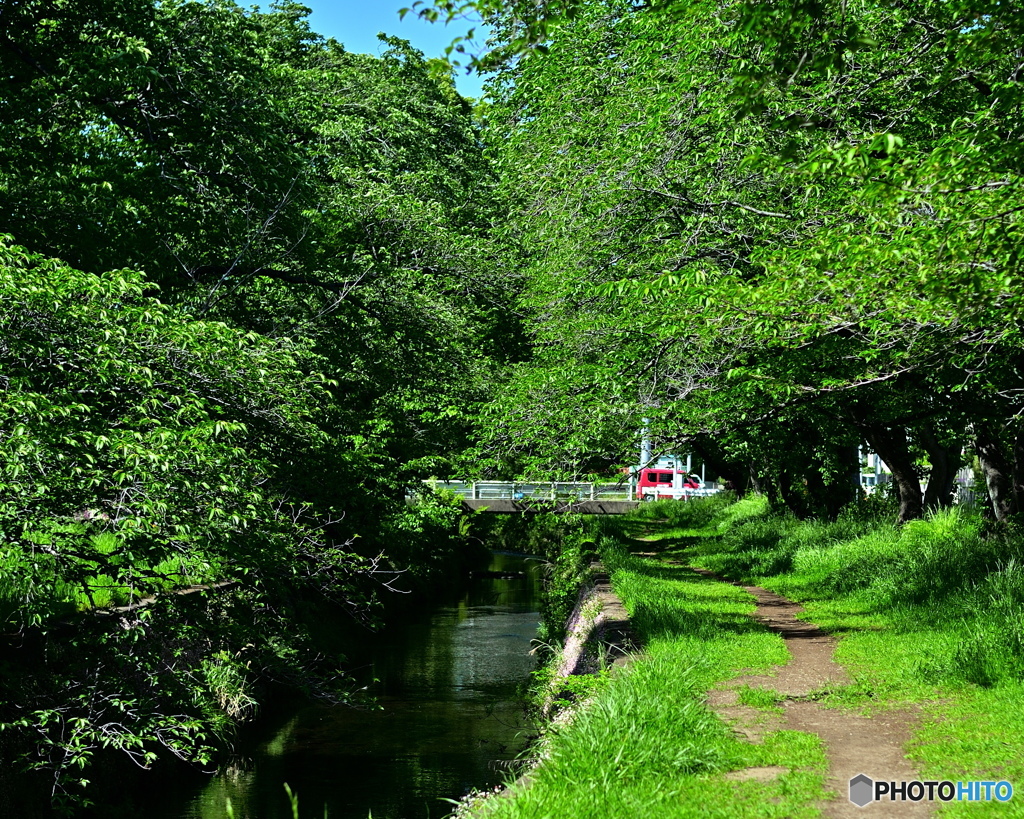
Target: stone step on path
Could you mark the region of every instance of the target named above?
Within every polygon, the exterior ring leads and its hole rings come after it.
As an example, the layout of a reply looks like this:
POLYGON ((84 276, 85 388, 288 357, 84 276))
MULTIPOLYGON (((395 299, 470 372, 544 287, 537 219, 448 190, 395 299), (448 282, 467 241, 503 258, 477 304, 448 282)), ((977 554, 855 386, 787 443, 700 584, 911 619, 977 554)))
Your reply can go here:
MULTIPOLYGON (((904 754, 917 716, 908 711, 892 711, 867 717, 832 708, 825 708, 809 696, 851 683, 847 673, 833 658, 837 639, 795 616, 803 610, 798 604, 760 587, 737 584, 755 598, 757 608, 753 617, 783 638, 792 660, 771 674, 736 677, 723 688, 710 692, 709 705, 750 741, 759 742, 767 731, 786 729, 818 734, 824 743, 828 760, 827 788, 835 792, 835 798, 819 806, 824 816, 833 819, 892 817, 925 817, 933 815, 935 803, 879 801, 860 808, 849 801, 849 780, 862 772, 873 779, 908 782, 920 778, 904 754), (782 701, 783 715, 766 717, 763 710, 738 704, 736 690, 744 685, 776 692, 782 701)), ((732 773, 731 779, 771 778, 782 772, 771 769, 754 769, 732 773)), ((696 573, 724 582, 730 582, 706 570, 690 567, 696 573)))

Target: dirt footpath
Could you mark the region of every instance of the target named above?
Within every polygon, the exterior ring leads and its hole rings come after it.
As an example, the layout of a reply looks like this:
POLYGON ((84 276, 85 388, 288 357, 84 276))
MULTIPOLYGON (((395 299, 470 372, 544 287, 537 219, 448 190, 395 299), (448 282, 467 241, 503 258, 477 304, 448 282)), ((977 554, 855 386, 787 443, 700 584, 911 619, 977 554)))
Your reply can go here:
MULTIPOLYGON (((708 704, 752 742, 758 742, 767 730, 789 729, 818 734, 825 745, 829 763, 826 786, 836 793, 836 797, 820 806, 824 816, 839 819, 850 817, 927 817, 934 811, 930 802, 875 802, 861 809, 849 801, 849 780, 862 772, 873 779, 911 781, 919 778, 904 754, 916 717, 910 712, 897 712, 865 717, 823 707, 810 696, 850 682, 843 668, 832 659, 836 640, 813 625, 796 619, 802 608, 787 599, 759 587, 741 586, 757 600, 755 619, 782 636, 792 657, 788 664, 778 667, 774 676, 760 675, 735 678, 724 687, 711 693, 708 704), (776 692, 782 700, 784 715, 766 720, 764 710, 738 704, 736 689, 744 685, 776 692)), ((732 773, 733 778, 770 778, 781 772, 768 769, 751 769, 732 773)), ((728 582, 707 571, 694 568, 699 574, 728 582)))

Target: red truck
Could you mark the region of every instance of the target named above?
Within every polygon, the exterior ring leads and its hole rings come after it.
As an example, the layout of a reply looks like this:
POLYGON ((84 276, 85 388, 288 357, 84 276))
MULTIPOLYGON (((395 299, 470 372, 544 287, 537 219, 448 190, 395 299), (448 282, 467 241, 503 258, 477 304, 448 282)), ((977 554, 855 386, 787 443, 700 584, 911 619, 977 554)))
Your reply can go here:
POLYGON ((702 481, 695 475, 689 474, 684 470, 657 467, 641 469, 638 474, 636 496, 638 500, 649 501, 664 499, 684 499, 696 494, 693 490, 702 490, 702 481))

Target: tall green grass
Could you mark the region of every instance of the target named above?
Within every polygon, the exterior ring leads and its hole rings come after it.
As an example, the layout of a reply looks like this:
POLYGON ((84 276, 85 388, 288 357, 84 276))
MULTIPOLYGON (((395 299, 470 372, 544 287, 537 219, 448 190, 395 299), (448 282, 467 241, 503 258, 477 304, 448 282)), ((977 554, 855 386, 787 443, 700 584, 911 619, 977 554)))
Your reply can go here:
MULTIPOLYGON (((730 578, 765 586, 805 604, 806 617, 841 636, 836 658, 848 666, 854 683, 834 695, 831 704, 871 708, 914 703, 920 712, 917 738, 909 750, 925 778, 962 779, 996 777, 1024 783, 1024 760, 1014 751, 1024 730, 1024 539, 1019 531, 994 529, 970 510, 952 509, 897 528, 884 505, 854 508, 834 521, 803 521, 771 511, 762 497, 648 504, 627 520, 600 522, 602 554, 636 629, 646 638, 648 658, 598 692, 594 705, 551 740, 551 757, 539 767, 532 785, 495 810, 500 817, 559 816, 568 804, 581 816, 802 815, 820 784, 814 774, 824 762, 815 737, 780 732, 762 746, 751 746, 724 735, 700 703, 700 694, 738 668, 756 668, 784 660, 781 642, 756 628, 748 616, 749 600, 738 588, 691 574, 685 564, 702 566, 730 578), (726 783, 720 773, 732 767, 778 764, 790 772, 773 784, 726 783), (622 759, 607 749, 619 747, 645 761, 640 768, 622 768, 622 759), (615 541, 660 554, 661 561, 628 554, 615 541), (678 705, 678 732, 669 726, 667 702, 678 705), (675 758, 660 742, 663 737, 683 754, 675 758), (709 806, 702 813, 693 807, 692 799, 709 806), (771 790, 780 786, 790 794, 784 798, 771 790)), ((947 814, 1024 815, 1024 807, 964 805, 946 806, 947 814)))
POLYGON ((704 530, 710 527, 724 529, 738 522, 763 515, 768 511, 767 499, 760 495, 748 495, 738 499, 734 492, 726 491, 712 496, 685 500, 663 500, 641 504, 629 517, 632 521, 655 522, 663 527, 676 527, 694 530, 704 530))
MULTIPOLYGON (((851 510, 834 522, 806 521, 767 512, 728 523, 718 519, 712 523, 716 536, 681 543, 674 556, 734 579, 765 586, 804 604, 805 617, 841 637, 835 657, 847 666, 855 683, 834 695, 834 704, 868 708, 912 705, 918 715, 916 739, 908 750, 924 779, 1006 779, 1017 785, 1024 782, 1024 758, 1018 751, 1024 728, 1024 534, 1014 527, 993 527, 970 510, 952 509, 897 527, 889 517, 864 508, 851 510)), ((1024 816, 1024 801, 1006 805, 948 804, 943 815, 1024 816)))
POLYGON ((723 492, 706 498, 696 498, 682 501, 676 500, 662 500, 640 504, 630 516, 633 520, 646 521, 656 521, 689 528, 703 528, 718 518, 736 503, 735 493, 723 492))
POLYGON ((952 508, 900 527, 876 518, 849 514, 833 522, 799 521, 789 516, 761 515, 727 527, 720 540, 705 540, 696 551, 698 562, 715 571, 749 582, 762 584, 805 602, 819 601, 826 623, 841 613, 882 616, 892 629, 915 632, 921 623, 928 623, 935 635, 917 666, 922 679, 988 685, 1024 679, 1024 546, 1012 533, 992 533, 976 513, 952 508))
MULTIPOLYGON (((704 707, 705 692, 741 669, 758 670, 787 659, 781 639, 752 622, 750 597, 735 586, 693 573, 686 565, 702 566, 728 578, 767 587, 804 603, 806 618, 841 636, 836 657, 848 667, 854 683, 835 692, 825 705, 865 709, 913 704, 918 713, 916 738, 909 750, 925 779, 1001 778, 1024 784, 1024 759, 1016 750, 1024 733, 1024 542, 1018 532, 996 530, 969 511, 954 509, 897 528, 883 507, 861 506, 831 522, 803 521, 770 511, 763 497, 646 504, 626 519, 595 522, 601 555, 647 649, 627 673, 613 676, 569 725, 556 729, 548 739, 544 758, 526 786, 513 787, 510 798, 489 800, 471 815, 504 819, 567 816, 594 817, 815 816, 814 800, 822 798, 823 751, 816 736, 783 731, 768 734, 763 746, 740 742, 704 707), (729 781, 723 773, 734 768, 777 765, 787 773, 767 783, 729 781)), ((1024 815, 1024 803, 1008 805, 946 805, 944 815, 1024 815)), ((748 705, 772 707, 774 702, 763 702, 740 694, 748 705)))

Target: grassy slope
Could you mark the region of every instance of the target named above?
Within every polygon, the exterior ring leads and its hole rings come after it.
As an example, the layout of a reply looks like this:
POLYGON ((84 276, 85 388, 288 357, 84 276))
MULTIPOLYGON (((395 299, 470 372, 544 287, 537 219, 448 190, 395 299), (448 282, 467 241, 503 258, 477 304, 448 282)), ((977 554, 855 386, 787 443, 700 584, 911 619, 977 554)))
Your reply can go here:
POLYGON ((866 513, 829 524, 769 516, 758 498, 726 506, 718 499, 705 503, 651 505, 630 519, 603 524, 602 551, 637 629, 648 641, 646 657, 606 684, 572 724, 550 736, 546 759, 534 774, 531 785, 487 804, 477 815, 491 817, 630 816, 814 816, 811 803, 820 796, 824 756, 816 738, 791 732, 771 733, 763 747, 740 742, 702 706, 705 691, 742 669, 761 669, 786 659, 781 641, 745 617, 754 607, 740 589, 705 579, 668 560, 702 566, 728 576, 762 585, 805 603, 806 617, 842 637, 836 657, 850 669, 854 684, 833 694, 827 704, 866 711, 912 703, 921 708, 922 721, 910 754, 925 779, 1005 779, 1022 789, 1011 804, 947 804, 943 815, 1024 816, 1024 572, 1019 539, 984 534, 980 520, 950 512, 899 530, 866 513), (722 773, 754 765, 781 765, 792 772, 771 783, 728 781, 722 773), (645 558, 627 554, 622 545, 656 554, 645 558))

